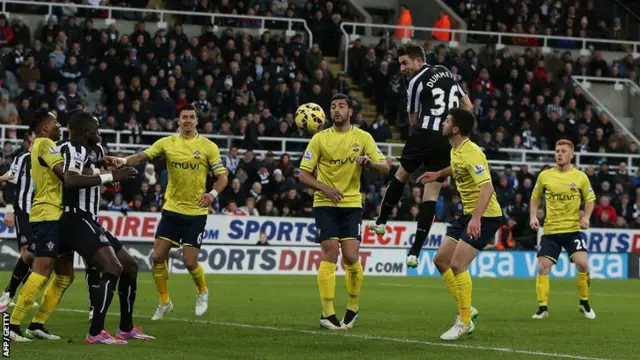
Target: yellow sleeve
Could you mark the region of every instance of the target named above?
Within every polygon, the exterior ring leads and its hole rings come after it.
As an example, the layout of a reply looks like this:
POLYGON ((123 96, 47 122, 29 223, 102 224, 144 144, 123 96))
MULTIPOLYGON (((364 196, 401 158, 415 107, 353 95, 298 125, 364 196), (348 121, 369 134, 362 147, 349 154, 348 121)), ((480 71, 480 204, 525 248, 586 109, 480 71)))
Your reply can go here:
POLYGON ((385 156, 384 156, 372 137, 370 133, 364 133, 365 138, 365 142, 364 153, 370 158, 373 163, 379 163, 387 160, 385 156))
POLYGON ((167 141, 171 138, 169 137, 165 137, 156 141, 152 146, 148 148, 143 151, 147 156, 149 160, 151 160, 160 156, 164 154, 166 146, 167 141))
POLYGON ((320 138, 319 134, 315 134, 317 135, 313 136, 306 149, 301 160, 300 169, 308 172, 313 173, 320 157, 320 138))
POLYGON ((467 156, 466 160, 467 169, 469 173, 473 179, 474 183, 479 186, 483 185, 488 182, 491 182, 491 177, 490 172, 486 158, 484 154, 478 147, 475 151, 471 151, 466 154, 467 156))
POLYGON ((590 181, 588 177, 583 173, 582 175, 583 179, 581 187, 581 194, 583 199, 585 203, 591 201, 595 201, 596 197, 593 189, 590 183, 590 181))
POLYGON ((209 165, 209 169, 217 176, 226 173, 226 169, 223 164, 221 160, 220 153, 218 146, 214 143, 209 140, 207 140, 209 144, 207 148, 207 157, 209 165))
POLYGON ((541 200, 543 196, 544 186, 544 179, 545 172, 543 172, 539 174, 532 192, 531 198, 535 200, 541 200))
POLYGON ((52 140, 45 138, 43 138, 37 149, 37 157, 45 162, 50 169, 51 169, 58 164, 63 163, 64 159, 60 151, 52 140))

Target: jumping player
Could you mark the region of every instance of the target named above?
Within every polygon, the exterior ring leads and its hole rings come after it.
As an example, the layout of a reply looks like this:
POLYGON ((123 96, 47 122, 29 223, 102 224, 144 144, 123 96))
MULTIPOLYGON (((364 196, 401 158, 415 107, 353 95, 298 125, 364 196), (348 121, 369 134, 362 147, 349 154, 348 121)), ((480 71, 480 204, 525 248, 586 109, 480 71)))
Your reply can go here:
POLYGON ((587 248, 580 231, 590 226, 590 218, 594 208, 595 195, 588 178, 585 173, 572 166, 571 162, 575 155, 573 143, 569 140, 559 140, 555 146, 556 166, 540 173, 533 191, 530 203, 530 225, 535 230, 539 230, 540 224, 536 214, 544 193, 546 208, 546 216, 544 222, 544 232, 538 253, 538 274, 536 280, 536 290, 538 305, 538 310, 531 318, 536 319, 544 319, 548 317, 549 275, 551 269, 557 262, 563 247, 567 251, 569 258, 578 268, 579 311, 588 319, 596 319, 596 314, 589 304, 590 282, 587 248), (584 214, 580 216, 580 203, 584 201, 584 214))
POLYGON ((118 164, 135 166, 141 163, 165 155, 169 180, 163 212, 156 234, 153 252, 153 275, 160 301, 152 320, 162 319, 173 309, 168 290, 168 277, 167 260, 172 246, 183 246, 183 263, 191 274, 197 289, 195 312, 196 316, 201 316, 208 310, 208 291, 205 280, 204 269, 198 262, 198 256, 207 219, 208 207, 227 185, 228 179, 226 171, 220 159, 219 146, 197 133, 198 120, 195 108, 189 104, 180 109, 179 118, 180 133, 162 138, 146 150, 126 158, 110 158, 118 164), (213 190, 206 192, 206 184, 209 171, 218 177, 213 190))
POLYGON ((361 167, 371 167, 380 172, 389 173, 389 166, 370 134, 351 125, 349 121, 353 111, 349 97, 340 93, 332 98, 331 107, 332 127, 322 131, 313 136, 303 156, 300 167, 300 181, 315 190, 313 208, 320 243, 323 255, 317 278, 322 307, 321 326, 333 330, 353 327, 359 313, 359 295, 363 278, 363 269, 359 259, 362 219, 362 197, 360 191, 361 167), (340 249, 344 264, 347 290, 349 297, 346 313, 341 323, 337 320, 334 308, 335 286, 335 276, 340 249), (313 174, 317 168, 317 179, 313 174))
MULTIPOLYGON (((407 91, 407 110, 411 127, 411 132, 400 157, 400 167, 388 185, 381 207, 381 213, 374 223, 368 225, 377 235, 383 235, 386 230, 386 223, 391 212, 401 198, 405 185, 409 181, 412 174, 422 166, 425 171, 432 172, 448 167, 451 147, 447 138, 442 135, 442 126, 449 110, 461 105, 463 109, 472 110, 473 106, 469 98, 448 69, 442 66, 431 66, 425 63, 425 52, 422 46, 415 44, 406 44, 397 49, 402 72, 411 78, 407 91)), ((417 220, 417 233, 407 258, 407 266, 414 268, 418 266, 419 254, 430 231, 435 214, 436 203, 444 178, 425 184, 417 220)), ((451 254, 450 249, 440 249, 441 265, 435 263, 446 281, 451 279, 446 272, 451 254)))

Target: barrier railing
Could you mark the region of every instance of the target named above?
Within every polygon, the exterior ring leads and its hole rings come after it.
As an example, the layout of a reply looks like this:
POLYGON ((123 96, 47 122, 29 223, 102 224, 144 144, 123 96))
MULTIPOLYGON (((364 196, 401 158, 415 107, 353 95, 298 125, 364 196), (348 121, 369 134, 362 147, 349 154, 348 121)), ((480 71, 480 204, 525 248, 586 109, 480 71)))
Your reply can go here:
MULTIPOLYGON (((533 169, 539 169, 554 162, 554 151, 504 148, 497 151, 500 159, 488 160, 491 165, 501 168, 507 165, 515 166, 526 165, 533 169)), ((288 154, 294 159, 299 159, 309 139, 297 138, 271 137, 259 137, 258 139, 265 149, 254 150, 255 154, 263 156, 269 151, 276 155, 288 154)), ((611 163, 611 168, 615 169, 620 162, 625 161, 633 172, 640 167, 640 154, 619 154, 584 152, 576 152, 575 165, 580 168, 596 165, 604 159, 611 163)), ((125 142, 126 137, 133 134, 128 130, 120 130, 100 129, 102 137, 109 136, 113 137, 108 143, 109 151, 121 153, 133 153, 148 148, 151 144, 129 143, 125 142)), ((222 153, 227 153, 230 147, 234 145, 241 148, 244 137, 235 135, 202 134, 200 135, 212 140, 219 146, 222 153)), ((13 130, 27 130, 28 126, 18 125, 0 125, 0 143, 8 142, 15 145, 23 142, 20 138, 7 138, 7 132, 13 130)), ((388 157, 392 157, 400 152, 404 144, 400 143, 378 143, 380 150, 388 157)), ((161 137, 175 134, 170 132, 144 131, 141 135, 145 137, 161 137)), ((63 135, 67 129, 63 128, 63 135)))
POLYGON ((287 24, 288 35, 295 31, 294 24, 300 24, 304 29, 308 37, 310 48, 313 43, 313 35, 307 24, 306 20, 297 18, 270 17, 228 14, 207 13, 188 11, 142 8, 88 5, 69 3, 64 3, 44 2, 20 0, 0 0, 0 5, 3 13, 7 13, 7 5, 23 5, 48 8, 48 16, 53 14, 53 8, 70 8, 107 11, 109 17, 105 20, 107 25, 114 21, 113 12, 137 12, 155 14, 159 15, 158 28, 166 28, 167 24, 164 20, 167 15, 177 15, 210 18, 213 25, 216 19, 251 20, 256 20, 260 21, 260 25, 259 29, 267 29, 266 22, 278 22, 287 24))
MULTIPOLYGON (((394 25, 376 24, 367 24, 348 22, 343 22, 340 27, 345 39, 344 49, 345 53, 344 60, 345 71, 348 65, 349 42, 360 36, 356 34, 357 28, 368 28, 394 31, 397 29, 411 30, 415 35, 415 31, 436 32, 447 32, 451 34, 451 39, 455 39, 456 35, 465 35, 482 36, 495 37, 496 50, 501 50, 507 45, 512 45, 504 42, 505 38, 511 39, 513 38, 536 39, 541 40, 543 53, 549 53, 553 50, 549 45, 549 41, 565 41, 574 42, 580 45, 579 49, 581 54, 586 56, 592 54, 589 48, 591 44, 601 44, 607 46, 616 45, 632 47, 633 58, 640 58, 640 42, 606 39, 583 38, 519 33, 505 33, 485 31, 479 31, 460 29, 443 29, 427 27, 406 27, 394 25), (351 34, 346 30, 351 28, 351 34)), ((459 44, 456 40, 449 41, 450 47, 457 47, 459 44)), ((405 41, 411 40, 407 38, 402 40, 405 41)))

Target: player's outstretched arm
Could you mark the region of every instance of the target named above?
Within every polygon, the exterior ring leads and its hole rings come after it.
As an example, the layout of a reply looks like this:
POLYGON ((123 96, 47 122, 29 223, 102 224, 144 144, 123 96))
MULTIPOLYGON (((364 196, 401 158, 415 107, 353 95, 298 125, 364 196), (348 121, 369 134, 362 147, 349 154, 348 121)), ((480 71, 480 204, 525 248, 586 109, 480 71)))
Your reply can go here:
POLYGON ((58 164, 53 167, 54 173, 63 180, 63 183, 66 188, 84 188, 109 183, 123 181, 133 179, 137 176, 137 171, 133 168, 129 167, 125 167, 117 170, 112 173, 103 174, 87 175, 82 174, 83 170, 76 171, 70 170, 64 171, 63 164, 58 164))
POLYGON ((304 184, 317 191, 321 191, 335 203, 339 203, 343 198, 343 194, 339 190, 330 187, 320 182, 309 172, 301 169, 300 176, 300 181, 304 184))
POLYGON ((6 173, 0 176, 0 181, 10 181, 14 179, 13 173, 11 171, 7 171, 6 173))
POLYGON ((419 177, 418 176, 417 182, 421 182, 421 183, 425 184, 436 181, 437 180, 441 178, 446 178, 450 176, 452 176, 451 168, 447 166, 447 168, 434 172, 426 172, 419 177))
POLYGON ((103 159, 103 164, 107 166, 114 166, 118 167, 125 166, 136 166, 140 164, 149 160, 148 155, 144 152, 140 152, 133 155, 127 156, 129 157, 124 158, 109 156, 105 156, 103 159))

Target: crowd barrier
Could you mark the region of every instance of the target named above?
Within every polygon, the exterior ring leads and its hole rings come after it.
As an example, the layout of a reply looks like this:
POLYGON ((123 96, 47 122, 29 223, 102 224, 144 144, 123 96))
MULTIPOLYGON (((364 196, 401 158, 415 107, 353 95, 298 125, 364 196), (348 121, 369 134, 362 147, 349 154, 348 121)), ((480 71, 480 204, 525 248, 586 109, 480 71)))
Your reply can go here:
MULTIPOLYGON (((316 274, 322 255, 315 241, 316 227, 312 218, 281 218, 209 215, 199 258, 208 273, 239 274, 316 274), (255 246, 261 233, 266 233, 270 246, 255 246)), ((446 234, 446 223, 435 223, 421 255, 420 268, 407 270, 405 263, 407 249, 413 242, 416 226, 414 222, 390 222, 387 227, 388 233, 379 237, 367 229, 363 220, 362 261, 366 274, 386 276, 440 276, 433 264, 433 256, 446 234)), ((591 276, 595 279, 619 279, 640 277, 640 231, 612 229, 589 229, 583 233, 590 255, 591 276)), ((119 212, 102 212, 99 220, 105 228, 121 239, 134 258, 138 261, 141 271, 151 271, 151 253, 155 232, 162 214, 158 213, 130 212, 127 216, 119 212)), ((536 254, 532 251, 487 251, 482 253, 470 267, 471 274, 476 277, 507 277, 526 278, 535 277, 537 266, 536 254)), ((11 269, 19 255, 16 247, 15 230, 0 222, 0 269, 11 269)), ((564 252, 552 273, 552 277, 575 277, 577 271, 564 252)), ((181 260, 171 260, 171 271, 178 273, 186 272, 181 260)), ((76 267, 82 269, 83 265, 81 259, 76 259, 76 267)), ((4 218, 4 211, 0 210, 0 217, 4 218)))

